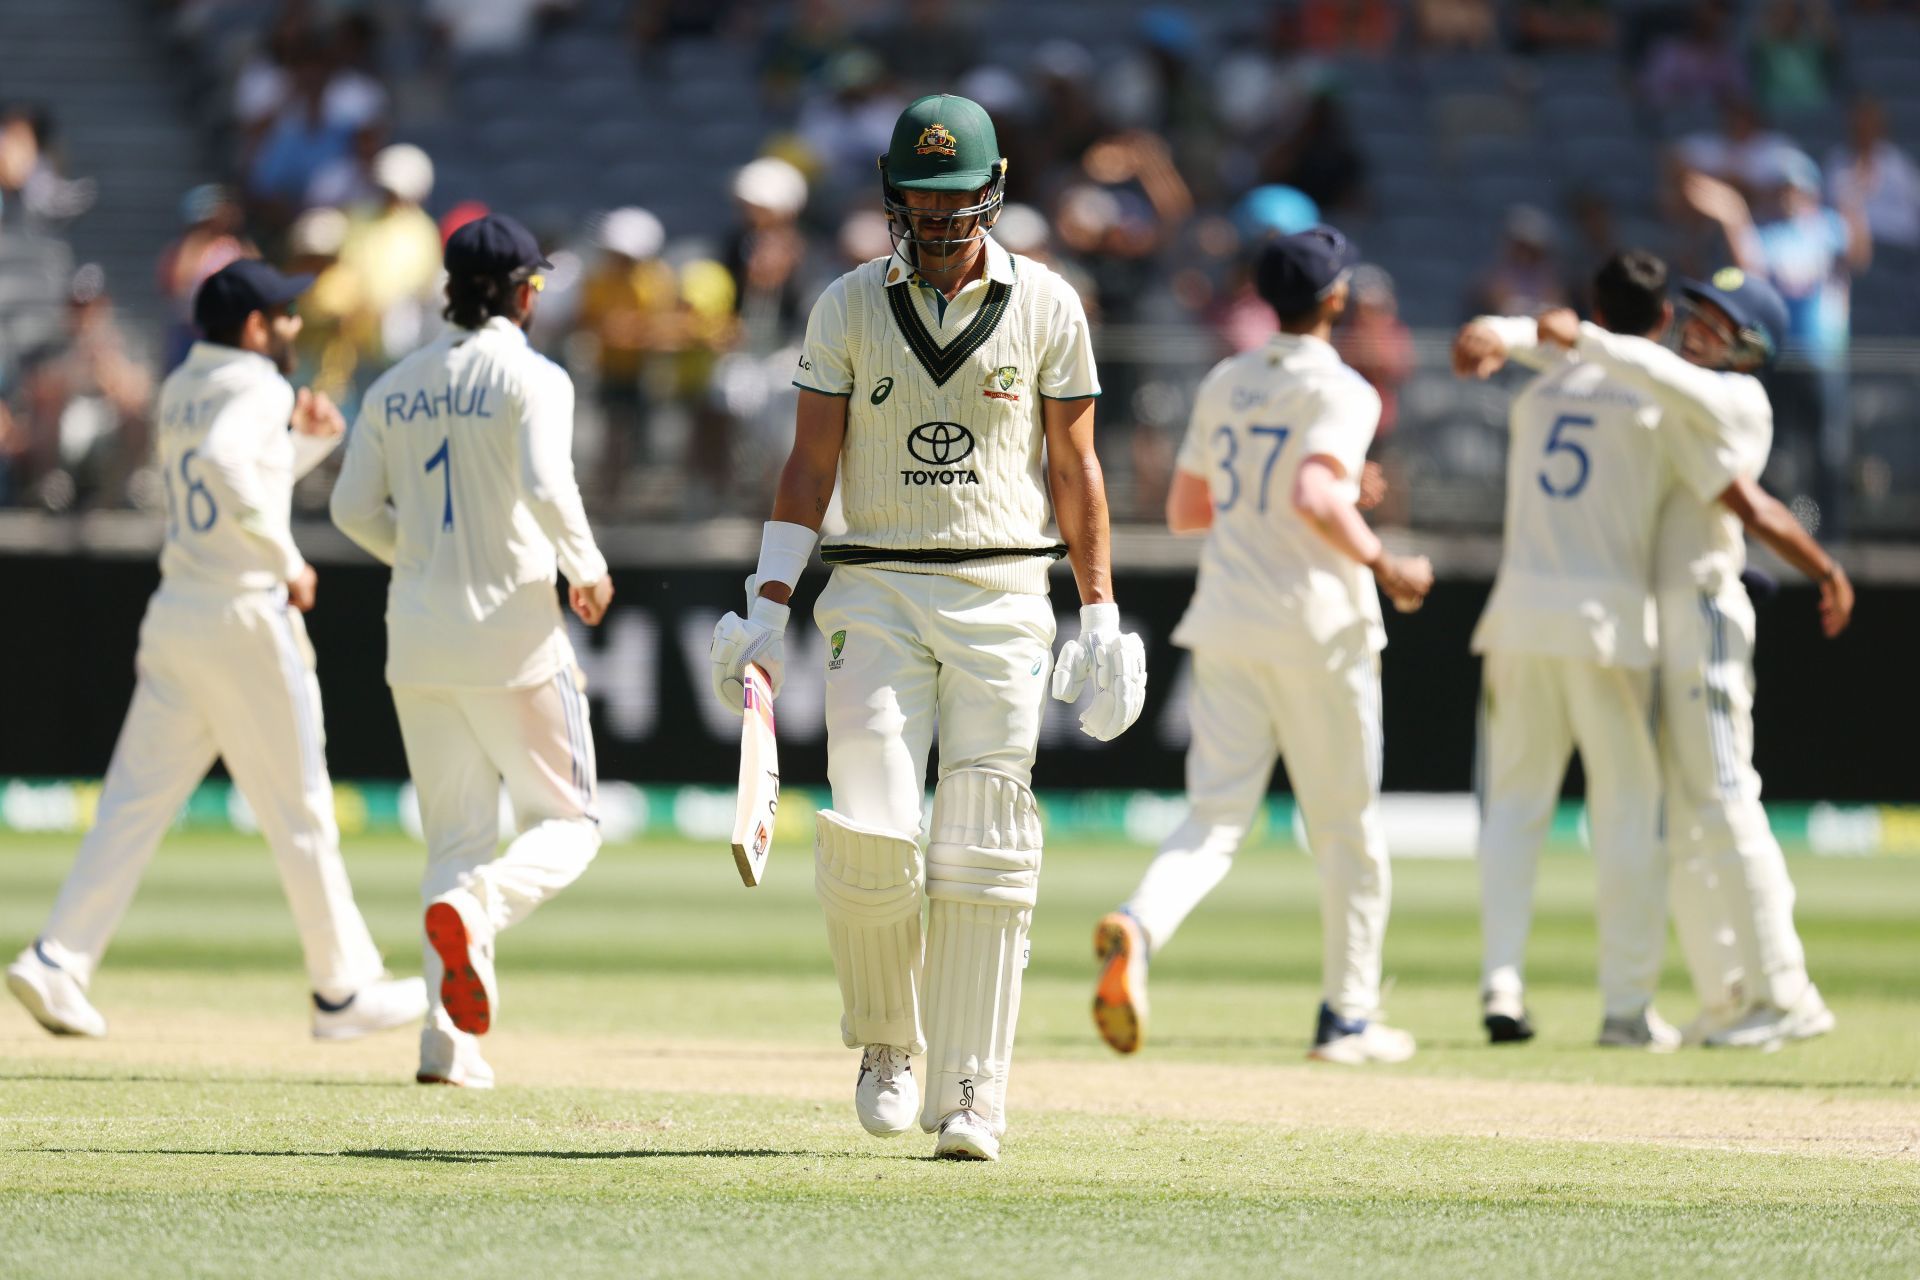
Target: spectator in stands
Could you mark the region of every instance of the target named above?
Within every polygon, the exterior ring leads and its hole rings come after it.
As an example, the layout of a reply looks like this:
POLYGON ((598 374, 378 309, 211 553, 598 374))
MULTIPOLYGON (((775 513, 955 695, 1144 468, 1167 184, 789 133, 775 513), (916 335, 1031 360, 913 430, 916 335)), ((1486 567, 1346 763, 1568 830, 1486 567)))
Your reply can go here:
POLYGON ((15 492, 50 510, 64 511, 81 503, 114 503, 124 497, 130 472, 146 458, 147 412, 154 384, 145 362, 135 355, 107 294, 104 271, 89 263, 73 273, 63 333, 24 360, 17 423, 22 438, 12 463, 15 492))
POLYGON ((1788 448, 1812 446, 1813 495, 1821 524, 1830 536, 1844 532, 1846 486, 1851 444, 1846 372, 1849 331, 1850 275, 1866 269, 1872 258, 1872 237, 1863 212, 1857 205, 1838 210, 1825 206, 1818 166, 1803 154, 1795 153, 1762 186, 1752 209, 1734 186, 1699 173, 1687 179, 1684 194, 1694 209, 1720 226, 1734 262, 1744 271, 1767 277, 1788 304, 1788 343, 1813 366, 1810 372, 1783 371, 1775 380, 1776 421, 1786 427, 1804 423, 1813 426, 1812 439, 1786 440, 1788 448))
MULTIPOLYGON (((1095 66, 1092 54, 1081 44, 1059 39, 1044 42, 1035 50, 1030 74, 1037 87, 1038 107, 1036 113, 1039 157, 1046 172, 1074 164, 1104 131, 1102 115, 1093 95, 1095 66)), ((1042 197, 1042 191, 1028 190, 1029 196, 1042 197)))
POLYGON ((355 134, 361 122, 328 111, 327 92, 332 73, 331 63, 322 50, 299 50, 289 68, 290 86, 287 100, 264 131, 247 164, 247 191, 254 215, 270 230, 288 226, 306 202, 308 189, 322 169, 349 158, 355 134))
POLYGON ((1753 89, 1756 99, 1769 111, 1781 115, 1816 111, 1828 105, 1841 60, 1836 30, 1825 0, 1768 0, 1750 51, 1753 89))
POLYGON ((1720 128, 1701 130, 1685 135, 1674 145, 1669 170, 1676 183, 1689 169, 1735 183, 1750 190, 1778 171, 1785 156, 1799 150, 1789 137, 1770 127, 1752 99, 1739 95, 1722 100, 1720 128))
POLYGON ((776 17, 770 25, 759 55, 758 70, 762 91, 769 105, 777 109, 788 109, 828 63, 848 42, 844 17, 836 0, 798 0, 783 17, 776 17))
POLYGON ((905 104, 880 57, 866 48, 852 47, 836 55, 823 69, 821 91, 808 95, 799 112, 795 130, 821 164, 829 189, 839 194, 870 190, 875 176, 875 158, 887 149, 894 121, 905 104))
POLYGON ((648 374, 652 356, 677 349, 683 339, 679 292, 674 270, 658 258, 666 237, 660 219, 645 209, 627 206, 606 214, 595 235, 601 253, 584 282, 576 331, 591 338, 596 372, 595 395, 603 420, 603 445, 598 469, 598 500, 609 509, 618 504, 632 464, 650 462, 648 374))
POLYGON ((1334 332, 1334 345, 1346 363, 1364 377, 1378 392, 1382 406, 1376 439, 1385 439, 1397 425, 1398 389, 1414 371, 1415 361, 1411 332, 1398 315, 1397 299, 1391 275, 1377 265, 1364 263, 1354 268, 1350 288, 1350 306, 1344 319, 1334 332))
POLYGON ((257 248, 244 235, 241 209, 231 189, 218 184, 204 184, 188 190, 181 203, 182 234, 162 252, 156 271, 158 290, 167 304, 170 317, 162 361, 163 369, 170 370, 179 363, 198 334, 192 320, 192 301, 204 279, 237 259, 258 256, 257 248))
POLYGON ((1156 270, 1159 256, 1194 212, 1193 198, 1164 141, 1148 131, 1128 130, 1099 139, 1082 156, 1079 172, 1057 201, 1056 218, 1062 242, 1080 258, 1094 279, 1100 307, 1110 319, 1130 320, 1156 270))
POLYGON ((1641 95, 1650 107, 1661 112, 1707 109, 1716 103, 1747 96, 1746 73, 1733 39, 1733 17, 1729 0, 1697 0, 1688 27, 1656 39, 1649 48, 1640 76, 1641 95))
POLYGON ((0 109, 0 221, 13 227, 47 231, 57 230, 92 206, 97 188, 92 178, 68 179, 59 172, 49 152, 53 126, 51 116, 42 109, 16 105, 0 109))
POLYGON ((878 6, 884 17, 863 27, 858 34, 859 43, 875 51, 886 67, 908 71, 931 91, 954 84, 958 76, 981 61, 977 21, 968 11, 950 0, 908 0, 903 6, 878 6))
POLYGON ((351 227, 346 213, 332 208, 314 208, 300 215, 286 233, 288 274, 315 276, 315 282, 299 300, 302 328, 296 343, 298 366, 316 392, 324 392, 339 405, 354 402, 355 380, 363 359, 374 353, 376 330, 359 275, 340 260, 351 227))
POLYGON ((302 73, 319 79, 319 114, 328 126, 350 134, 386 117, 389 107, 388 93, 372 67, 378 32, 367 14, 347 14, 331 32, 313 25, 307 5, 287 4, 281 10, 266 39, 236 76, 233 94, 234 117, 243 131, 247 151, 252 152, 300 97, 302 73))
POLYGON ((1484 273, 1470 302, 1469 313, 1485 315, 1528 315, 1570 304, 1556 253, 1557 232, 1551 217, 1534 205, 1514 205, 1507 214, 1503 239, 1494 262, 1484 273))
POLYGON ((1323 83, 1311 93, 1304 113, 1289 134, 1275 141, 1262 160, 1259 171, 1262 182, 1288 185, 1305 193, 1323 209, 1336 214, 1349 212, 1362 202, 1367 166, 1347 116, 1332 83, 1323 83))
POLYGON ((1415 27, 1423 47, 1434 50, 1472 51, 1492 48, 1497 41, 1498 31, 1497 15, 1491 0, 1414 0, 1415 27))
POLYGON ((1400 7, 1389 0, 1302 0, 1296 5, 1274 4, 1269 42, 1279 52, 1290 53, 1294 50, 1317 54, 1360 53, 1379 57, 1393 48, 1399 33, 1400 7))
POLYGON ((424 0, 423 8, 426 19, 446 50, 459 58, 513 53, 527 47, 536 37, 564 25, 577 12, 580 0, 424 0))
POLYGON ((808 243, 796 224, 809 196, 805 176, 790 162, 766 155, 749 163, 736 174, 732 190, 741 221, 722 258, 734 280, 743 343, 756 354, 774 350, 802 332, 812 299, 806 295, 805 263, 808 243))
POLYGON ((1558 51, 1599 51, 1611 48, 1616 40, 1616 27, 1610 0, 1518 0, 1514 15, 1514 42, 1518 51, 1529 54, 1558 51))
POLYGON ((340 262, 352 275, 370 334, 369 351, 389 362, 414 349, 432 332, 440 310, 442 245, 436 224, 423 207, 433 190, 433 163, 424 151, 410 144, 395 144, 376 153, 370 166, 370 200, 349 210, 348 231, 340 252, 340 262))
POLYGON ((1920 249, 1920 168, 1909 153, 1888 138, 1883 107, 1873 98, 1861 98, 1853 105, 1848 142, 1833 149, 1827 159, 1828 195, 1834 207, 1863 209, 1875 249, 1886 246, 1908 251, 1920 249))

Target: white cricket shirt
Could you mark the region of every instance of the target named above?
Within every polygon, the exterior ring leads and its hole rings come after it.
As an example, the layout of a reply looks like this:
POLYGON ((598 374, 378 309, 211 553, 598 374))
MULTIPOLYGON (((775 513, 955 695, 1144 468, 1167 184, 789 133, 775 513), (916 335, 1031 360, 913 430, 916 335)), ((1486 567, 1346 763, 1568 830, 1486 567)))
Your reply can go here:
POLYGON ((1771 403, 1762 384, 1751 375, 1703 369, 1651 340, 1614 335, 1593 325, 1583 323, 1577 347, 1580 356, 1651 398, 1663 409, 1662 444, 1679 480, 1662 511, 1654 563, 1654 587, 1657 592, 1704 590, 1713 594, 1738 582, 1747 562, 1742 522, 1718 499, 1736 479, 1756 479, 1766 467, 1773 429, 1771 403))
POLYGON ((1336 666, 1384 648, 1386 641, 1376 586, 1368 569, 1332 548, 1292 506, 1295 477, 1304 459, 1325 454, 1342 467, 1341 492, 1357 501, 1361 471, 1380 418, 1380 396, 1325 343, 1310 336, 1278 334, 1262 347, 1224 360, 1203 380, 1177 461, 1178 469, 1207 479, 1214 506, 1213 522, 1202 553, 1196 592, 1172 639, 1189 649, 1224 648, 1288 665, 1336 666))
POLYGON ((840 498, 848 529, 822 543, 823 560, 908 572, 949 574, 991 589, 1046 593, 1048 566, 1063 550, 1050 524, 1041 401, 1092 398, 1100 393, 1084 309, 1070 284, 1041 263, 1009 253, 988 237, 983 276, 948 299, 919 280, 912 266, 897 255, 867 262, 830 284, 813 307, 794 385, 848 399, 847 430, 840 462, 840 498))
POLYGON ((1581 659, 1609 666, 1645 668, 1653 664, 1658 636, 1649 584, 1661 510, 1672 484, 1659 430, 1663 412, 1645 392, 1612 376, 1602 365, 1537 346, 1537 327, 1531 319, 1480 318, 1506 341, 1511 359, 1541 371, 1514 400, 1510 410, 1503 552, 1495 583, 1472 639, 1473 653, 1496 651, 1581 659))
POLYGON ((475 331, 455 327, 384 374, 367 391, 331 501, 332 518, 343 531, 392 568, 387 615, 389 684, 452 687, 524 687, 542 682, 573 661, 555 590, 557 568, 576 586, 595 583, 607 570, 585 517, 571 462, 574 392, 568 374, 532 349, 517 326, 497 316, 475 331))
POLYGON ((166 536, 160 559, 163 594, 225 596, 277 588, 297 575, 305 563, 291 536, 289 524, 292 485, 330 452, 339 440, 310 437, 288 431, 296 393, 269 358, 237 348, 199 341, 161 386, 156 417, 157 452, 167 500, 166 536))

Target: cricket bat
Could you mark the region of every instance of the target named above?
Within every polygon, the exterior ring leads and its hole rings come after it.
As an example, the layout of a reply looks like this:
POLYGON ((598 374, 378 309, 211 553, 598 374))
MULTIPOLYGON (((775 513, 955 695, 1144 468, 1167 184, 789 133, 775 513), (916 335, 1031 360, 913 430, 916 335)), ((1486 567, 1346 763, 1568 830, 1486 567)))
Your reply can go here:
POLYGON ((733 855, 743 883, 750 888, 759 885, 769 856, 780 789, 773 697, 766 674, 758 665, 748 664, 744 671, 744 709, 737 797, 731 843, 733 855))

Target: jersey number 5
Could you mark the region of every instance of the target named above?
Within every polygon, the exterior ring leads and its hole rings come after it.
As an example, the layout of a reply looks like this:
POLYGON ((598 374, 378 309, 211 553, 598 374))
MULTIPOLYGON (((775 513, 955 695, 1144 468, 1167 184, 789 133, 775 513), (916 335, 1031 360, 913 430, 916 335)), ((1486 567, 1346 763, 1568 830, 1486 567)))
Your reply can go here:
MULTIPOLYGON (((1239 439, 1232 426, 1222 426, 1215 433, 1215 440, 1225 447, 1218 465, 1227 477, 1229 487, 1226 496, 1216 502, 1216 510, 1222 513, 1230 511, 1240 498, 1241 483, 1235 466, 1239 449, 1239 439)), ((1247 428, 1251 437, 1270 439, 1269 451, 1261 467, 1257 510, 1263 514, 1268 510, 1269 489, 1272 472, 1290 433, 1287 427, 1254 425, 1247 428)))
POLYGON ((443 469, 444 499, 442 525, 442 530, 450 530, 454 527, 453 506, 451 496, 451 476, 450 441, 444 438, 441 446, 429 457, 424 468, 425 472, 430 473, 437 467, 443 469))
POLYGON ((1542 490, 1550 497, 1563 499, 1577 496, 1585 487, 1590 477, 1590 458, 1583 445, 1562 435, 1565 431, 1576 428, 1592 428, 1596 421, 1590 416, 1563 414, 1553 422, 1546 441, 1545 454, 1548 460, 1539 473, 1537 479, 1542 490), (1555 454, 1570 454, 1577 468, 1570 483, 1557 486, 1552 477, 1553 465, 1552 460, 1555 454))

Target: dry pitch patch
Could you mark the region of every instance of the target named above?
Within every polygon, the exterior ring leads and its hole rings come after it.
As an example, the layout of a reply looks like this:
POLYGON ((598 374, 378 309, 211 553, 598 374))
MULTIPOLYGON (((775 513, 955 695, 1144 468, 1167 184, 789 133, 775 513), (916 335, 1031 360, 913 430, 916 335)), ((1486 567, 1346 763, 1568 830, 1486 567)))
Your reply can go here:
MULTIPOLYGON (((1450 1137, 1642 1144, 1757 1154, 1801 1154, 1920 1162, 1920 1096, 1855 1097, 1813 1089, 1666 1086, 1475 1079, 1313 1065, 1209 1064, 1176 1061, 1056 1059, 1023 1054, 1016 1067, 1011 1099, 1015 1138, 1022 1118, 1042 1112, 1253 1126, 1276 1131, 1338 1131, 1417 1138, 1450 1137)), ((287 1024, 217 1013, 122 1014, 106 1041, 55 1040, 12 1018, 0 1034, 0 1075, 12 1078, 231 1080, 271 1078, 287 1084, 338 1082, 381 1084, 405 1081, 414 1041, 405 1031, 344 1045, 319 1045, 287 1034, 287 1024)), ((856 1058, 848 1051, 755 1041, 518 1032, 489 1038, 488 1054, 508 1088, 570 1087, 663 1094, 779 1098, 843 1110, 853 1126, 849 1094, 856 1058)), ((31 1122, 0 1103, 0 1124, 31 1122)))

